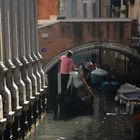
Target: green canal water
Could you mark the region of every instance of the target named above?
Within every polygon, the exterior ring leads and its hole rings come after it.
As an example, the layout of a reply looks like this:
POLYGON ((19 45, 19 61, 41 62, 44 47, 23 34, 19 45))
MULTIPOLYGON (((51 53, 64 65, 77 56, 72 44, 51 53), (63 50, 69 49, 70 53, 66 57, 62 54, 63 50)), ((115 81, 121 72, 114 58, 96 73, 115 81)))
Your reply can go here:
POLYGON ((93 114, 88 113, 70 117, 62 120, 54 120, 53 118, 53 114, 49 113, 48 113, 37 127, 31 133, 28 137, 27 140, 140 140, 139 134, 139 130, 134 129, 131 123, 130 122, 130 117, 129 115, 125 113, 125 109, 121 106, 116 104, 113 99, 111 99, 106 96, 102 96, 101 98, 96 98, 93 105, 93 114), (102 109, 107 113, 105 115, 102 109))

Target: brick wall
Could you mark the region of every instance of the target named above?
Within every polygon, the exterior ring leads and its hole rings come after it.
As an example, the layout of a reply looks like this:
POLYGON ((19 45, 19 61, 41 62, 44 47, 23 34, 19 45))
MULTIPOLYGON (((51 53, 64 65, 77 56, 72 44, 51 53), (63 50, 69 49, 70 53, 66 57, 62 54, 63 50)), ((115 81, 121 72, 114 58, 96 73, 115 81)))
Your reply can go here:
POLYGON ((50 18, 50 15, 57 15, 58 9, 58 5, 57 7, 58 3, 58 0, 38 0, 38 19, 42 20, 46 20, 50 18))
POLYGON ((39 43, 40 51, 44 59, 42 60, 46 63, 52 59, 61 52, 62 52, 68 49, 84 44, 92 43, 97 42, 109 42, 122 44, 128 46, 130 46, 131 42, 131 22, 60 22, 53 24, 39 29, 39 43), (44 38, 43 39, 43 34, 45 34, 49 37, 44 38))

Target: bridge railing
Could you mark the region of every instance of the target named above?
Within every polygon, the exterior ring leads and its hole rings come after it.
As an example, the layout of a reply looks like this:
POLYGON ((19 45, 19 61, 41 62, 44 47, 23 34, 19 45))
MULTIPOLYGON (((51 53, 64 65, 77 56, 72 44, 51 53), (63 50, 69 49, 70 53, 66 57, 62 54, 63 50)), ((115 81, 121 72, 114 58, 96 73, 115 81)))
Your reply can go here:
POLYGON ((132 45, 130 46, 135 47, 140 47, 140 36, 133 36, 132 39, 132 45))
POLYGON ((132 38, 131 42, 132 40, 132 45, 130 46, 135 47, 140 47, 140 24, 137 20, 133 20, 132 25, 132 36, 131 40, 132 38))

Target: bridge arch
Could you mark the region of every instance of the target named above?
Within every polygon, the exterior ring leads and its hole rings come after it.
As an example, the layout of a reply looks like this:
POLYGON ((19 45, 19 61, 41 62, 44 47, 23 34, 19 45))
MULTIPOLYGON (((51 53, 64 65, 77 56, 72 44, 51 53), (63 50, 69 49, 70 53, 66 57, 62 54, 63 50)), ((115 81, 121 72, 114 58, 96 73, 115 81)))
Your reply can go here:
MULTIPOLYGON (((140 54, 134 49, 121 44, 114 43, 104 42, 95 42, 93 43, 83 44, 79 46, 74 47, 68 50, 70 50, 74 52, 74 53, 82 51, 85 51, 91 49, 106 49, 115 51, 120 53, 130 58, 132 58, 136 60, 140 60, 140 54)), ((60 53, 47 64, 44 68, 44 72, 47 73, 59 60, 60 56, 61 56, 67 52, 67 50, 65 50, 61 53, 60 53)))

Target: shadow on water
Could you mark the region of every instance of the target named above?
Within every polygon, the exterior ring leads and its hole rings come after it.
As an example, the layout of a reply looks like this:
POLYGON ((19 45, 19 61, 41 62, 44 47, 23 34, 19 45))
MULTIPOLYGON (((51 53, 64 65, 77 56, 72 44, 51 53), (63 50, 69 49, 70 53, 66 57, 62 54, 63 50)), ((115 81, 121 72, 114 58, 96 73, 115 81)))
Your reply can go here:
POLYGON ((94 102, 92 110, 88 111, 86 111, 83 113, 71 113, 65 114, 64 118, 60 120, 54 120, 53 117, 54 117, 52 113, 48 113, 41 123, 39 124, 31 135, 29 135, 28 140, 140 140, 140 136, 139 134, 140 128, 139 124, 138 126, 132 126, 129 115, 125 113, 125 108, 120 105, 116 104, 114 101, 114 96, 112 96, 106 93, 102 94, 101 94, 97 92, 96 95, 96 99, 94 102), (100 107, 99 103, 101 104, 104 109, 106 113, 107 114, 104 114, 100 107))

